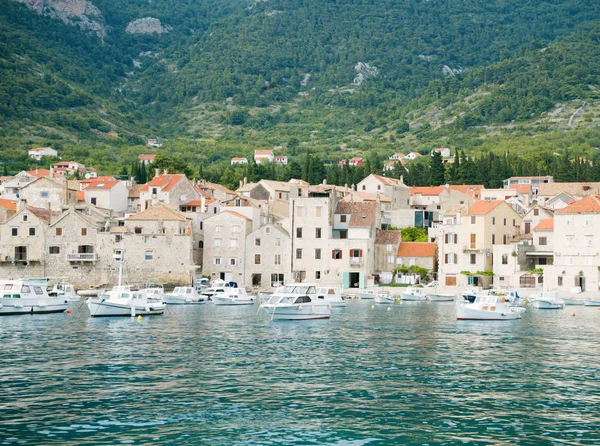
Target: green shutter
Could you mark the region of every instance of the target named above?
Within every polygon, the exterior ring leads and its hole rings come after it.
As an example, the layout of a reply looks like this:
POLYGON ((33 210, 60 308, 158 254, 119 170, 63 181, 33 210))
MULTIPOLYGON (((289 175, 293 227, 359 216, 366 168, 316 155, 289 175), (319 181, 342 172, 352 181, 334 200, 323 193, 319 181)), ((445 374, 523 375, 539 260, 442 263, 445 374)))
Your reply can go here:
POLYGON ((359 286, 362 290, 363 289, 366 287, 366 280, 365 274, 364 272, 360 272, 359 275, 359 286))
POLYGON ((343 272, 342 277, 342 282, 343 280, 342 286, 344 289, 348 289, 349 287, 349 272, 343 272))

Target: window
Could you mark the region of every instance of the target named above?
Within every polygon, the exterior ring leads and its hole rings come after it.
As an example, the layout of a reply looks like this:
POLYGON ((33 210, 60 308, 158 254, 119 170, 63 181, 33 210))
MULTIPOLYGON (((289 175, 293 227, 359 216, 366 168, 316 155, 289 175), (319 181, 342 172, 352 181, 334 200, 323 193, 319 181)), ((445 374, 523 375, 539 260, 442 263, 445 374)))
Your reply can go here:
MULTIPOLYGON (((115 237, 115 243, 120 243, 123 238, 124 237, 120 234, 116 234, 115 237)), ((144 242, 147 242, 147 240, 144 240, 144 242)))
POLYGON ((476 256, 477 258, 476 254, 470 254, 470 264, 476 264, 476 259, 477 261, 476 256))
POLYGON ((410 258, 409 261, 409 266, 415 266, 416 262, 416 259, 414 258, 410 258))
POLYGON ((387 263, 394 263, 395 260, 395 256, 391 255, 387 257, 387 263))
POLYGON ((14 236, 18 236, 18 228, 11 228, 11 235, 14 236))
POLYGON ((145 253, 145 260, 152 260, 153 258, 153 251, 149 250, 146 250, 145 253))
POLYGON ((574 241, 574 236, 567 236, 566 238, 567 246, 569 247, 573 247, 574 241))
POLYGON ((315 259, 321 259, 321 249, 317 249, 319 248, 315 249, 315 259))
POLYGON ((236 248, 237 246, 237 239, 230 239, 230 247, 232 248, 236 248))
POLYGON ((472 249, 476 248, 476 234, 470 234, 470 248, 472 249))
POLYGON ((259 254, 255 254, 254 260, 254 264, 258 265, 261 264, 261 255, 259 254))
POLYGON ((321 272, 319 271, 315 271, 315 279, 320 279, 321 277, 321 272))
POLYGON ((221 258, 214 258, 214 264, 217 265, 221 265, 221 258))
POLYGON ((319 206, 315 208, 316 217, 321 217, 322 207, 319 206))
POLYGON ((505 218, 504 217, 503 222, 504 226, 508 225, 507 224, 507 219, 505 218))
POLYGON ((81 228, 81 236, 87 236, 87 228, 81 228))
POLYGON ((538 241, 538 245, 543 246, 547 245, 547 237, 539 237, 538 241))
POLYGON ((92 205, 96 205, 97 203, 97 199, 96 197, 92 197, 91 199, 91 203, 92 205))
POLYGON ((220 225, 216 225, 215 227, 215 231, 216 233, 220 233, 222 229, 222 226, 220 225))
POLYGON ((362 188, 363 191, 367 190, 366 189, 366 185, 363 185, 362 188))
POLYGON ((234 258, 230 258, 229 260, 229 264, 232 265, 236 265, 236 259, 234 258))
POLYGON ((221 247, 221 239, 215 239, 214 242, 214 247, 219 248, 221 247))
POLYGON ((275 241, 275 247, 280 247, 281 245, 281 240, 280 238, 276 238, 275 241))
POLYGON ((62 236, 62 228, 58 228, 58 226, 55 230, 55 235, 58 236, 62 236))
POLYGON ((297 227, 296 230, 296 237, 298 238, 302 238, 302 229, 301 227, 297 227))
POLYGON ((592 265, 593 259, 593 257, 591 256, 584 256, 584 263, 587 267, 588 266, 592 265))
POLYGON ((300 248, 296 249, 296 259, 302 259, 302 250, 303 249, 300 248))
POLYGON ((240 226, 238 225, 234 225, 232 229, 232 232, 235 233, 239 233, 240 231, 240 226))
POLYGON ((495 234, 492 234, 492 244, 495 244, 496 238, 495 234))
POLYGON ((584 224, 584 226, 590 226, 592 225, 592 221, 591 217, 585 217, 584 224))
POLYGON ((392 250, 392 244, 387 244, 386 246, 386 250, 387 252, 391 252, 392 250))
POLYGON ((507 254, 503 254, 502 257, 502 264, 507 265, 508 263, 508 256, 507 254))
POLYGON ((275 274, 271 274, 271 280, 272 286, 278 286, 284 283, 284 274, 280 274, 279 273, 275 274))
POLYGON ((573 265, 573 258, 572 256, 568 256, 566 257, 565 258, 565 264, 568 265, 573 265))
POLYGON ((36 233, 35 228, 31 227, 30 229, 29 227, 29 235, 31 236, 35 236, 36 233))
POLYGON ((456 286, 457 279, 456 276, 446 276, 445 281, 445 285, 448 286, 456 286))
POLYGON ((274 264, 276 265, 280 265, 281 263, 281 256, 280 254, 276 254, 274 258, 274 264))
POLYGON ((269 226, 268 225, 265 229, 265 233, 267 234, 271 234, 271 227, 269 226))
MULTIPOLYGON (((261 246, 261 239, 259 238, 255 238, 255 246, 261 246)), ((278 238, 277 240, 279 240, 278 238)))
POLYGON ((558 276, 557 280, 557 284, 558 286, 562 286, 563 284, 563 278, 562 276, 558 276))
POLYGON ((41 191, 40 196, 43 198, 48 198, 49 196, 49 192, 47 191, 41 191))
POLYGON ((22 219, 24 223, 25 222, 28 221, 28 216, 29 215, 25 214, 22 219))
POLYGON ((471 224, 476 224, 476 218, 475 216, 471 216, 471 224))
POLYGON ((143 233, 142 232, 142 228, 140 227, 135 227, 134 229, 134 233, 139 234, 143 233))
POLYGON ((350 253, 350 257, 354 258, 358 258, 362 257, 362 250, 360 249, 351 249, 349 255, 350 253))
POLYGON ((517 226, 516 225, 516 219, 513 219, 512 222, 513 227, 517 226))
POLYGON ((587 236, 587 234, 584 238, 584 246, 586 247, 590 247, 592 246, 593 236, 587 236))
POLYGON ((49 254, 59 254, 60 252, 60 248, 57 246, 50 246, 49 249, 49 254))
POLYGON ((320 239, 321 237, 321 228, 316 228, 315 231, 315 238, 320 239))
POLYGON ((495 217, 492 217, 492 225, 495 225, 496 221, 495 217))
POLYGON ((332 259, 342 259, 342 251, 339 249, 336 249, 332 250, 332 259))
POLYGON ((536 207, 533 211, 534 216, 538 216, 539 214, 539 209, 537 208, 536 207))
POLYGON ((340 215, 340 222, 342 223, 346 223, 347 219, 346 217, 348 216, 344 215, 340 215))
POLYGON ((347 239, 347 237, 348 231, 346 230, 341 230, 340 233, 340 239, 347 239))

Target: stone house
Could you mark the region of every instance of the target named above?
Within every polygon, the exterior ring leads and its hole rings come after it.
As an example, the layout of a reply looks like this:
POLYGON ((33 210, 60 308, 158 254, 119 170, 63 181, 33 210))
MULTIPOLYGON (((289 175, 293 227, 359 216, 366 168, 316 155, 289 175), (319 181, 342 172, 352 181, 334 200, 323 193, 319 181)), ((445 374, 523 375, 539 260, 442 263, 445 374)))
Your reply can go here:
POLYGON ((28 156, 38 161, 40 161, 43 157, 47 156, 56 157, 58 156, 58 152, 55 150, 49 147, 45 147, 43 148, 36 148, 28 150, 28 156))
POLYGON ((66 183, 60 183, 53 179, 45 177, 41 177, 35 179, 22 187, 19 192, 19 196, 21 200, 25 200, 29 206, 59 211, 62 205, 66 204, 66 200, 67 190, 66 183))
POLYGON ((156 155, 157 154, 141 154, 137 156, 140 163, 141 164, 145 164, 143 165, 147 166, 155 161, 156 155))
POLYGON ((551 182, 540 184, 537 194, 538 203, 545 206, 548 201, 560 194, 565 194, 566 197, 577 199, 592 195, 596 195, 600 194, 600 182, 576 182, 560 183, 551 182))
POLYGON ((440 154, 442 158, 448 158, 451 156, 451 152, 449 148, 436 148, 431 151, 431 153, 432 157, 435 152, 441 153, 440 154))
POLYGON ((391 199, 391 209, 408 209, 410 206, 410 198, 411 188, 403 183, 402 179, 389 178, 374 174, 371 174, 357 184, 357 191, 375 194, 381 194, 391 199))
POLYGON ((15 201, 8 200, 0 198, 0 225, 6 221, 13 216, 16 212, 17 207, 15 201))
POLYGON ((402 239, 401 232, 397 230, 382 230, 378 229, 374 247, 375 251, 374 259, 375 258, 374 270, 376 276, 379 276, 379 283, 391 283, 393 278, 393 273, 396 267, 396 255, 402 239))
POLYGON ((436 268, 436 243, 426 242, 401 242, 398 249, 396 262, 397 266, 417 266, 435 272, 436 268))
POLYGON ((244 283, 246 287, 264 288, 275 287, 290 282, 292 278, 291 267, 291 240, 290 235, 280 224, 269 222, 252 232, 246 236, 245 265, 240 282, 244 283))
POLYGON ((231 165, 244 165, 248 164, 248 162, 247 158, 239 157, 233 157, 235 158, 231 158, 231 165))
POLYGON ((83 190, 84 194, 84 199, 86 203, 102 208, 112 210, 116 212, 124 212, 128 210, 128 204, 129 191, 125 184, 117 180, 107 181, 93 181, 83 190))
POLYGON ((149 182, 140 188, 140 209, 144 210, 160 202, 166 203, 177 209, 182 204, 194 199, 200 199, 200 194, 188 180, 184 174, 164 174, 157 175, 149 182))
POLYGON ((273 150, 255 150, 254 156, 254 160, 256 164, 267 163, 272 163, 274 160, 274 155, 273 150))
POLYGON ((546 209, 540 205, 536 205, 529 210, 523 217, 521 229, 521 234, 527 234, 531 233, 532 229, 536 227, 542 220, 550 219, 554 219, 554 213, 550 210, 546 209))

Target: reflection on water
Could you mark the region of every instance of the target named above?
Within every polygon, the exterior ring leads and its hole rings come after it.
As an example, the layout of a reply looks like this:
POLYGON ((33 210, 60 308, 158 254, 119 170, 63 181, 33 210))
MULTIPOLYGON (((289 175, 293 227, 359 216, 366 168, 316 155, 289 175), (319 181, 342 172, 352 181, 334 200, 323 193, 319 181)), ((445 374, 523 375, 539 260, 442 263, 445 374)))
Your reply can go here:
POLYGON ((579 307, 575 318, 567 311, 528 311, 521 321, 501 322, 455 321, 454 303, 422 303, 374 307, 364 301, 351 301, 345 309, 335 310, 331 320, 272 322, 254 307, 176 306, 163 317, 129 318, 88 318, 85 308, 76 308, 73 314, 1 317, 2 348, 0 353, 0 444, 171 444, 176 445, 287 444, 367 445, 390 444, 460 444, 467 443, 508 444, 600 444, 600 310, 579 307))

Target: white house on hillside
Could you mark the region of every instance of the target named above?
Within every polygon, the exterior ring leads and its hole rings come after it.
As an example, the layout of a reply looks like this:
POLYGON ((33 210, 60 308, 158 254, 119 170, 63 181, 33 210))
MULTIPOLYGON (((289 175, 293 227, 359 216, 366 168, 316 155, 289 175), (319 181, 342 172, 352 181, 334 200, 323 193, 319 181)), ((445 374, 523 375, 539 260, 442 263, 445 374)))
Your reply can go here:
POLYGON ((46 147, 42 148, 38 148, 30 149, 28 152, 29 157, 30 157, 38 161, 40 161, 44 156, 48 156, 57 157, 58 155, 57 151, 49 147, 46 147))

